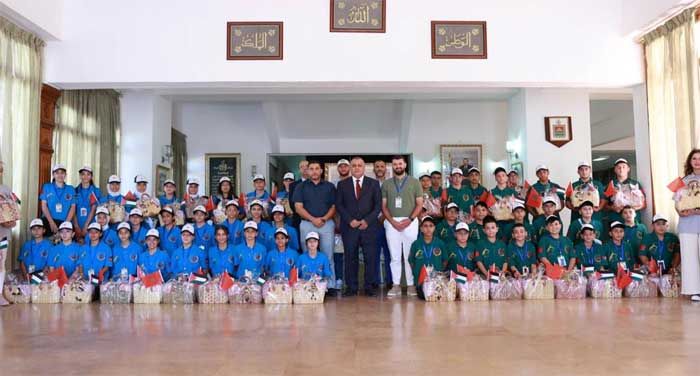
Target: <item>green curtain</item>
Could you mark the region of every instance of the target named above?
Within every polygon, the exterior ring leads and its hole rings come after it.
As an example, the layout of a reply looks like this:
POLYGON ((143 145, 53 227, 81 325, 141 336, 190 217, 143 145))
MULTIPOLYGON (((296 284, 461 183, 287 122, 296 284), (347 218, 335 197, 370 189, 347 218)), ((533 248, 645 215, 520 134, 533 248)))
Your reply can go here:
POLYGON ((177 192, 180 197, 182 197, 186 191, 185 187, 187 176, 187 154, 186 135, 174 129, 171 130, 172 160, 173 179, 177 185, 177 192))
POLYGON ((10 239, 10 251, 8 255, 14 265, 20 244, 24 241, 27 235, 27 221, 36 216, 38 205, 38 182, 40 111, 42 76, 42 58, 44 42, 34 35, 21 29, 4 18, 0 17, 0 159, 4 166, 4 175, 0 182, 10 188, 21 200, 21 219, 12 232, 10 239))
POLYGON ((57 103, 56 129, 54 133, 54 162, 66 165, 68 173, 68 182, 75 185, 79 184, 78 170, 85 165, 90 165, 93 170, 93 180, 99 187, 104 188, 110 175, 119 173, 120 134, 120 94, 113 90, 68 90, 63 92, 57 103))

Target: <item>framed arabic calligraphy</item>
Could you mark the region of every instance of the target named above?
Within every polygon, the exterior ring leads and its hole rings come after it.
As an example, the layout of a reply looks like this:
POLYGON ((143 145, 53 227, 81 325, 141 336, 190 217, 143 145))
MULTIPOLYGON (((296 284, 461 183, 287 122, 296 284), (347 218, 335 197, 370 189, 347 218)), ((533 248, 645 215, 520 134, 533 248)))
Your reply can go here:
POLYGON ((433 59, 487 59, 487 30, 485 21, 431 21, 431 53, 433 59))
POLYGON ((283 60, 283 22, 264 22, 227 22, 227 60, 283 60))
POLYGON ((386 20, 386 0, 330 0, 330 32, 356 32, 379 33, 385 33, 386 29, 385 18, 386 20))

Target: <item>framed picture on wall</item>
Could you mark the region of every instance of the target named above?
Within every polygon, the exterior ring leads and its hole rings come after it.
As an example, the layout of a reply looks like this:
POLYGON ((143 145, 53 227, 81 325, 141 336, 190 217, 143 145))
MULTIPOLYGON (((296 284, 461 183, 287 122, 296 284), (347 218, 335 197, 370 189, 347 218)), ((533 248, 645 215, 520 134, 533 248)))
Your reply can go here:
POLYGON ((356 32, 379 33, 384 33, 386 30, 385 20, 386 16, 386 0, 330 0, 330 32, 356 32))
POLYGON ((240 167, 241 157, 241 153, 211 154, 207 153, 205 156, 205 191, 207 195, 211 196, 217 193, 219 179, 223 177, 229 177, 233 183, 232 192, 237 195, 240 193, 241 185, 240 167))
POLYGON ((155 178, 154 194, 158 197, 164 194, 163 187, 163 183, 168 179, 172 179, 171 172, 172 172, 170 168, 166 166, 158 164, 155 170, 156 171, 155 178))
POLYGON ((253 22, 246 21, 244 22, 227 22, 227 60, 283 60, 283 22, 269 22, 265 21, 253 22))
POLYGON ((443 185, 447 186, 452 168, 460 168, 462 171, 464 176, 466 177, 468 170, 473 167, 477 167, 481 172, 482 168, 482 145, 440 145, 441 170, 443 175, 443 185))
POLYGON ((572 131, 572 116, 553 116, 551 117, 545 117, 545 129, 546 141, 558 147, 562 146, 573 140, 572 131))
POLYGON ((516 162, 513 162, 510 169, 516 171, 519 177, 520 175, 521 179, 524 175, 523 174, 523 163, 520 161, 516 162))

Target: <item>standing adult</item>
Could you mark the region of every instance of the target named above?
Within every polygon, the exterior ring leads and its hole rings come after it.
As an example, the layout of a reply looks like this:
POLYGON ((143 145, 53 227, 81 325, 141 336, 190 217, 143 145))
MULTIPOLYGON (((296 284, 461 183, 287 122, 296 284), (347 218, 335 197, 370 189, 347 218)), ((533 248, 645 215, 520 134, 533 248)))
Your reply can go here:
POLYGON ((391 270, 393 282, 393 286, 388 294, 391 298, 402 294, 400 285, 402 265, 406 275, 407 293, 410 297, 417 295, 414 283, 414 277, 408 259, 412 243, 418 238, 418 218, 423 206, 423 196, 421 186, 417 179, 407 174, 405 156, 397 155, 392 158, 393 178, 382 185, 382 211, 386 219, 384 224, 389 249, 391 256, 391 270))
POLYGON ((378 217, 381 206, 381 192, 379 184, 376 180, 365 176, 365 161, 360 157, 354 157, 350 162, 350 169, 351 177, 338 182, 336 197, 336 209, 340 217, 340 232, 343 240, 344 250, 344 277, 347 288, 342 296, 355 296, 358 292, 358 279, 359 247, 361 246, 364 253, 365 267, 364 288, 366 296, 376 296, 375 288, 376 284, 377 250, 376 238, 378 225, 378 217))
MULTIPOLYGON (((680 210, 676 209, 680 217, 678 227, 681 255, 681 294, 691 296, 691 301, 700 302, 700 209, 680 210)), ((685 162, 683 183, 687 186, 700 184, 700 149, 693 149, 689 154, 685 162)), ((680 196, 680 190, 674 197, 677 203, 680 196)))
POLYGON ((294 199, 294 192, 296 187, 303 182, 308 179, 308 160, 301 160, 298 165, 300 176, 300 178, 291 183, 289 187, 289 195, 288 193, 291 208, 293 213, 292 220, 292 226, 298 230, 299 230, 301 219, 297 213, 295 208, 294 199))
POLYGON ((43 184, 40 196, 42 214, 45 227, 49 236, 58 232, 58 226, 65 221, 71 222, 75 213, 75 192, 74 187, 66 183, 66 169, 64 165, 60 164, 55 164, 52 169, 52 182, 43 184))
MULTIPOLYGON (((377 243, 376 273, 376 280, 378 284, 383 282, 387 289, 391 288, 392 281, 390 263, 390 254, 387 242, 384 226, 385 217, 381 211, 380 212, 378 220, 377 237, 377 243), (384 266, 382 271, 381 262, 382 257, 384 260, 384 266), (383 281, 380 274, 383 270, 384 276, 383 281)), ((378 160, 373 163, 373 173, 381 188, 386 178, 386 163, 382 160, 378 160)))
MULTIPOLYGON (((335 215, 336 188, 333 184, 321 179, 321 167, 320 162, 314 161, 309 163, 308 168, 310 178, 294 189, 294 199, 296 211, 301 218, 300 229, 300 238, 305 239, 308 233, 315 232, 319 234, 320 250, 328 257, 332 275, 328 282, 329 292, 335 294, 336 284, 333 259, 335 224, 333 219, 335 215)), ((306 253, 306 242, 302 242, 302 248, 306 253)))
MULTIPOLYGON (((0 223, 0 291, 2 291, 6 273, 5 268, 5 264, 9 247, 8 245, 11 235, 11 229, 16 226, 17 222, 15 221, 6 222, 0 223)), ((12 192, 9 187, 0 184, 0 196, 6 200, 13 200, 12 192)), ((0 306, 5 306, 9 305, 9 302, 0 293, 0 306)), ((4 165, 2 161, 0 161, 0 179, 4 172, 4 165)))

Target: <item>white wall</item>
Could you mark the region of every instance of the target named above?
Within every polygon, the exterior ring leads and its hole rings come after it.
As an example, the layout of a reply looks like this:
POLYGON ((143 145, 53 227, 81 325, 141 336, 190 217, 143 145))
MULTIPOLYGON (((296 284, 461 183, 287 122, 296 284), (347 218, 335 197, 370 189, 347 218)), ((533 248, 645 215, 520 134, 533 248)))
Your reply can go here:
POLYGON ((0 13, 16 24, 34 33, 46 41, 53 41, 62 39, 64 0, 0 0, 0 13))
POLYGON ((152 94, 127 92, 122 95, 120 104, 121 118, 121 129, 122 133, 121 140, 120 175, 122 182, 121 190, 125 193, 130 190, 135 190, 134 177, 138 174, 142 174, 152 182, 154 174, 153 151, 153 145, 155 137, 154 126, 154 98, 152 94))
POLYGON ((696 0, 623 0, 623 20, 622 27, 623 35, 632 34, 636 34, 662 16, 671 9, 679 6, 683 7, 691 4, 696 0))
POLYGON ((128 0, 118 1, 73 0, 65 2, 63 39, 46 47, 46 76, 48 82, 64 87, 186 86, 195 82, 198 86, 232 82, 390 82, 469 82, 487 86, 515 86, 548 84, 553 86, 620 87, 642 82, 642 58, 639 45, 622 35, 623 6, 620 0, 563 1, 559 0, 538 0, 532 1, 494 0, 477 3, 460 0, 445 0, 427 4, 422 1, 390 1, 387 7, 387 32, 383 34, 329 33, 329 0, 284 1, 276 0, 258 0, 253 3, 245 0, 211 0, 195 3, 185 0, 128 0), (226 22, 234 20, 284 20, 284 61, 229 61, 225 60, 226 22), (431 60, 430 55, 430 21, 442 19, 486 20, 488 24, 488 60, 431 60))

